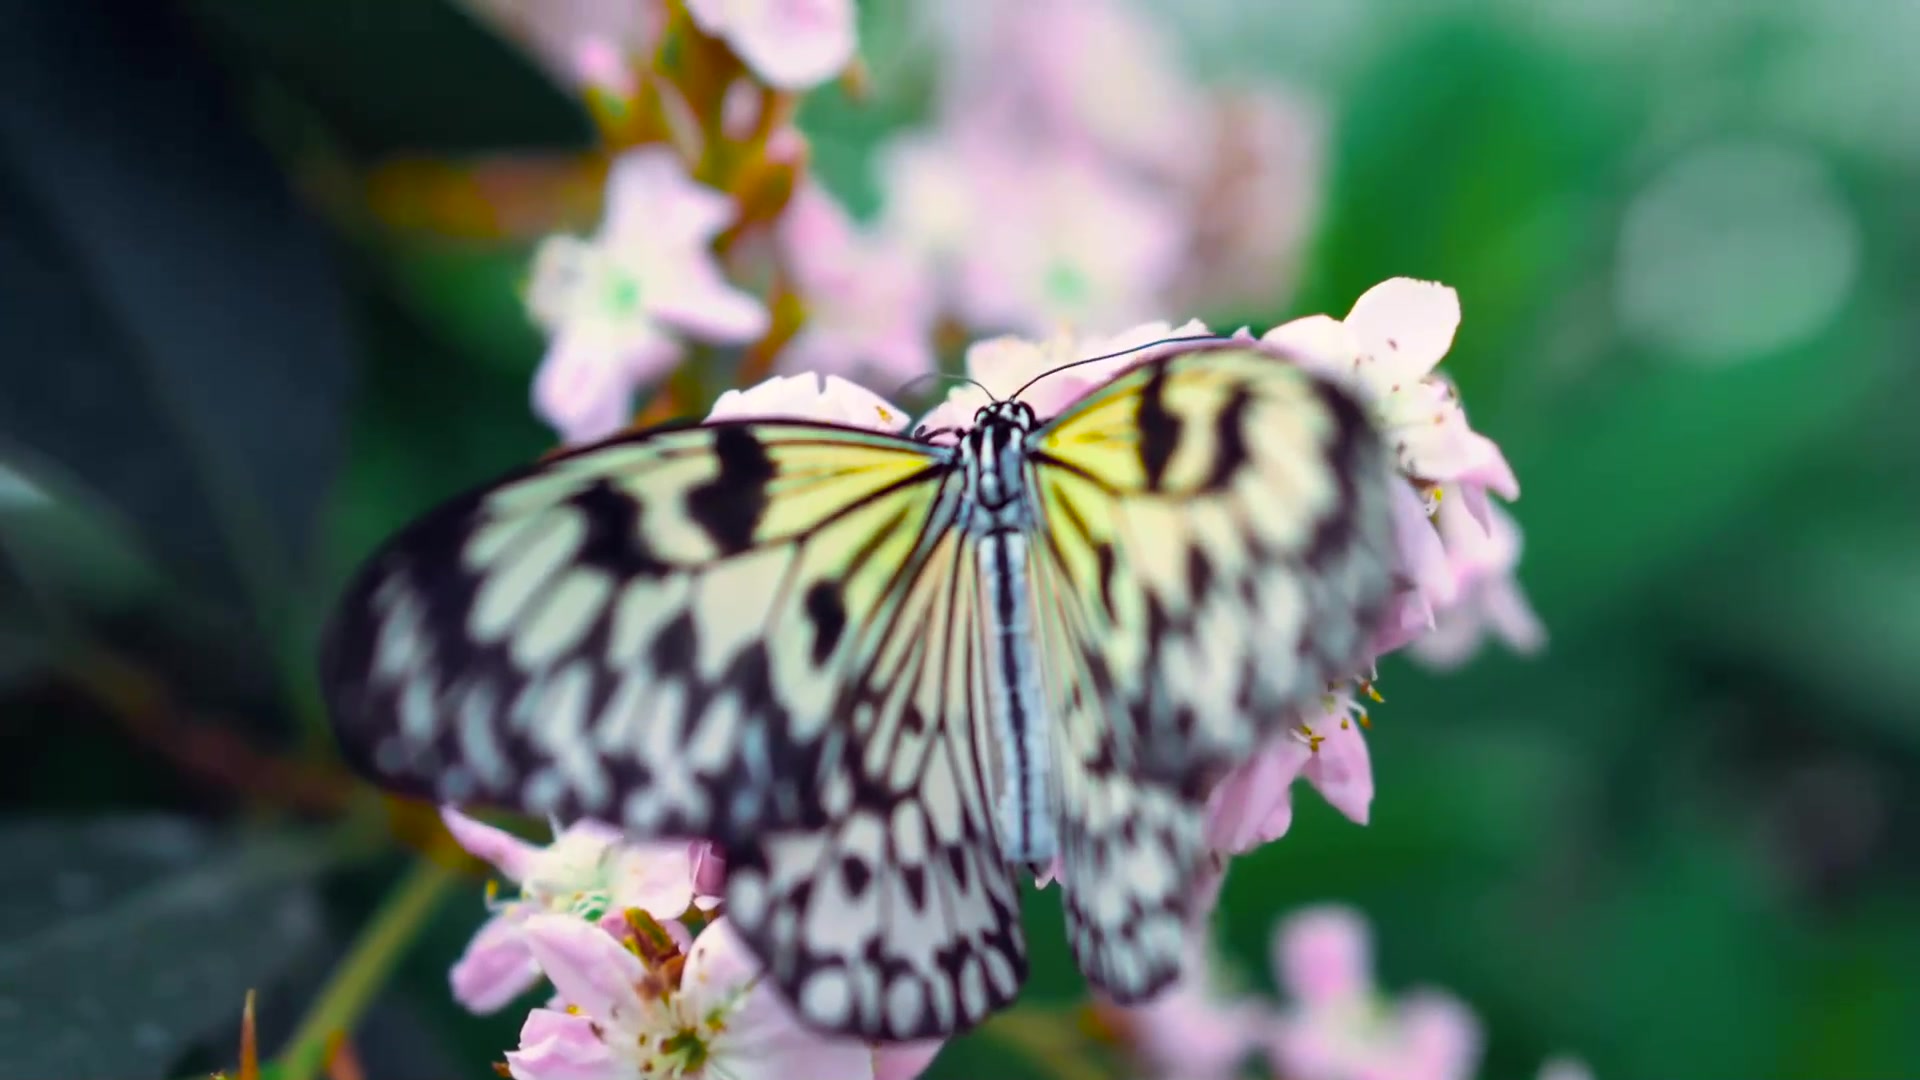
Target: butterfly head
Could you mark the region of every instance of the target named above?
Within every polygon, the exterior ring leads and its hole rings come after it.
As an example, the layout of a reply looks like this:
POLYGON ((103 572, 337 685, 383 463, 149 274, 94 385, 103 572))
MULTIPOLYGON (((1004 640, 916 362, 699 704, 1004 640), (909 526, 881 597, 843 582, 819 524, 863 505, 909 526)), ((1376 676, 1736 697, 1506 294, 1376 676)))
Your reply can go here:
POLYGON ((994 427, 1009 428, 1021 433, 1032 430, 1036 423, 1035 413, 1029 405, 1019 400, 996 401, 977 410, 975 417, 976 427, 982 429, 994 427))

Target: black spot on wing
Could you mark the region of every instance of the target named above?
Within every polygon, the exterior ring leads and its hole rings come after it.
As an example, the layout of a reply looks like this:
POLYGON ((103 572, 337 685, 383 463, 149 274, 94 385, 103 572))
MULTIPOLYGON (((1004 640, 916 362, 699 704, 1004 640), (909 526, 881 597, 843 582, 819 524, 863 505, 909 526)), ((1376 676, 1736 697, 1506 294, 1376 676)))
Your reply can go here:
POLYGON ((846 611, 838 588, 834 583, 822 580, 815 583, 807 592, 804 603, 805 612, 814 630, 811 654, 815 666, 824 665, 842 637, 847 622, 846 611))
POLYGON ((1203 486, 1204 490, 1218 490, 1230 483, 1239 470, 1247 464, 1249 457, 1246 436, 1247 417, 1253 401, 1252 394, 1244 385, 1235 389, 1215 421, 1216 432, 1215 455, 1210 472, 1203 486))
POLYGON ((651 549, 641 528, 641 502, 606 479, 601 477, 571 497, 570 503, 584 515, 587 532, 576 555, 577 562, 605 570, 620 577, 636 576, 663 577, 670 569, 651 549))
POLYGON ((1384 452, 1362 408, 1353 398, 1328 382, 1315 382, 1319 398, 1331 418, 1331 430, 1322 449, 1339 491, 1335 502, 1318 523, 1303 555, 1308 568, 1319 570, 1341 557, 1354 540, 1361 501, 1359 486, 1368 471, 1378 472, 1384 452))
POLYGON ((863 860, 850 854, 842 857, 840 869, 846 893, 850 900, 858 900, 865 892, 872 879, 872 872, 863 860))
POLYGON ((1138 449, 1147 486, 1151 490, 1159 490, 1166 469, 1181 439, 1183 421, 1166 407, 1165 396, 1169 366, 1163 363, 1155 369, 1139 395, 1136 419, 1139 436, 1138 449))
POLYGON ((716 427, 713 448, 720 467, 715 479, 691 489, 685 497, 687 513, 711 538, 723 554, 737 554, 750 547, 767 504, 767 486, 775 474, 773 463, 761 441, 743 426, 716 427))

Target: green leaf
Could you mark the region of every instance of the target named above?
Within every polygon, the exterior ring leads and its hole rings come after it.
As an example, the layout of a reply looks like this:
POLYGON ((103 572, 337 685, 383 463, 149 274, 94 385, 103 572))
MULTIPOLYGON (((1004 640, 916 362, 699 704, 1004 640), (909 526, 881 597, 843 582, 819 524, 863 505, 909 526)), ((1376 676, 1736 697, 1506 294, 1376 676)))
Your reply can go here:
POLYGON ((127 518, 163 564, 204 588, 259 601, 305 563, 317 508, 339 458, 342 410, 350 387, 352 345, 324 235, 296 204, 272 159, 243 132, 220 75, 168 7, 36 4, 19 7, 0 40, 0 280, 0 320, 15 367, 0 405, 3 439, 55 461, 127 518))
POLYGON ((292 0, 194 0, 190 7, 235 64, 265 75, 325 115, 333 133, 365 155, 400 151, 466 153, 508 148, 583 148, 590 144, 593 130, 581 105, 553 83, 519 46, 498 36, 461 7, 441 0, 329 0, 324 4, 292 0))
POLYGON ((92 820, 29 819, 0 827, 0 850, 7 852, 0 877, 0 1001, 0 1080, 41 1080, 53 1076, 111 1077, 120 1080, 165 1076, 182 1051, 206 1036, 233 1031, 246 990, 269 984, 321 937, 323 925, 309 879, 331 860, 329 847, 292 837, 226 839, 181 818, 132 817, 92 820))

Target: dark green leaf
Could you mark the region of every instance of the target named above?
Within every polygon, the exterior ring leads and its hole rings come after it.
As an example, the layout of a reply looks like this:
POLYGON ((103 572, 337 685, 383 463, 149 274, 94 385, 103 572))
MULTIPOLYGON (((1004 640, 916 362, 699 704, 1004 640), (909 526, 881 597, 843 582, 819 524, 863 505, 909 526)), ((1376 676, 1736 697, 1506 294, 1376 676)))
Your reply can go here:
POLYGON ((0 434, 61 464, 132 521, 163 562, 202 582, 231 585, 237 576, 258 591, 302 564, 315 523, 315 508, 336 466, 352 348, 324 238, 293 200, 273 162, 239 127, 221 79, 168 8, 153 5, 20 4, 0 41, 0 281, 0 319, 8 334, 9 391, 0 400, 0 434))
POLYGON ((325 847, 288 838, 226 841, 182 819, 147 817, 83 821, 29 820, 0 827, 0 849, 7 853, 0 875, 0 1043, 0 1079, 33 1080, 62 1076, 131 1080, 164 1076, 184 1049, 215 1030, 235 1030, 246 990, 267 985, 321 936, 322 922, 307 880, 329 861, 325 847))
POLYGON ((503 39, 457 5, 436 0, 330 0, 324 4, 294 0, 194 0, 193 10, 238 63, 264 71, 325 115, 334 131, 361 153, 374 154, 399 150, 462 153, 502 148, 585 147, 593 135, 582 108, 548 79, 517 45, 503 39))

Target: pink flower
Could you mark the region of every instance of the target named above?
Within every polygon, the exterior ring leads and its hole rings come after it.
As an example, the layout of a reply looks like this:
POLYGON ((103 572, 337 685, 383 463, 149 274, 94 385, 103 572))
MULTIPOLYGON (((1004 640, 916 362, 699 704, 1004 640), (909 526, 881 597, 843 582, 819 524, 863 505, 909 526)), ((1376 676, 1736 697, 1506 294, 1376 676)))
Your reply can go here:
POLYGON ((1270 1036, 1268 1052, 1275 1070, 1295 1080, 1467 1080, 1479 1058, 1480 1028, 1470 1012, 1452 998, 1432 992, 1413 995, 1396 1005, 1381 1000, 1373 981, 1370 932, 1360 914, 1344 906, 1330 905, 1298 911, 1279 926, 1275 940, 1275 970, 1290 1001, 1270 1036))
POLYGON ((859 231, 845 210, 817 185, 807 184, 796 192, 779 225, 779 236, 806 305, 806 322, 782 354, 782 367, 845 374, 866 372, 900 381, 935 369, 931 338, 936 303, 927 266, 886 234, 859 231))
POLYGON ((941 404, 920 420, 928 428, 971 426, 978 409, 996 400, 1008 398, 1030 382, 1034 383, 1019 395, 1041 418, 1057 414, 1082 396, 1128 368, 1185 345, 1177 343, 1154 348, 1154 343, 1211 333, 1198 319, 1176 327, 1164 322, 1144 323, 1107 338, 1081 338, 1062 332, 1040 342, 1009 335, 976 342, 967 349, 964 367, 968 377, 982 385, 955 385, 941 404), (1046 374, 1069 364, 1079 365, 1057 374, 1046 374), (1080 362, 1105 357, 1092 364, 1080 362))
MULTIPOLYGON (((1395 509, 1401 573, 1409 587, 1383 626, 1375 645, 1380 653, 1417 639, 1437 625, 1441 613, 1460 599, 1464 579, 1470 574, 1485 577, 1477 547, 1490 538, 1493 522, 1489 492, 1511 501, 1520 494, 1516 478, 1496 443, 1471 429, 1453 383, 1434 370, 1449 349, 1461 315, 1456 293, 1443 285, 1397 277, 1372 288, 1358 299, 1344 321, 1318 315, 1296 320, 1270 330, 1261 340, 1288 352, 1308 368, 1340 381, 1370 405, 1375 424, 1395 451, 1400 471, 1411 481, 1417 500, 1398 494, 1395 509), (1435 552, 1433 516, 1448 502, 1456 503, 1454 527, 1439 530, 1439 553, 1435 552)), ((1501 600, 1502 615, 1518 626, 1513 595, 1501 600)))
POLYGON ((510 1074, 518 1080, 631 1080, 636 1077, 724 1076, 736 1080, 867 1080, 874 1076, 874 1051, 860 1042, 822 1037, 801 1026, 760 973, 758 962, 723 917, 708 925, 694 941, 676 983, 664 971, 650 971, 640 958, 611 937, 578 920, 540 914, 527 920, 526 939, 534 958, 551 979, 567 1009, 534 1009, 523 1026, 520 1048, 506 1055, 510 1074))
POLYGON ((1048 333, 1062 326, 1095 332, 1131 323, 1158 309, 1179 268, 1187 225, 1183 208, 1166 192, 1132 178, 1094 157, 1049 146, 1013 147, 977 126, 935 136, 911 136, 889 147, 882 160, 888 199, 882 223, 941 268, 943 286, 958 315, 973 326, 1029 333, 1048 333))
POLYGON ((527 302, 534 318, 549 335, 549 350, 534 381, 534 408, 569 442, 587 442, 613 433, 628 424, 635 387, 655 378, 678 360, 680 350, 673 331, 716 342, 746 342, 764 333, 769 319, 759 301, 726 282, 708 246, 735 214, 729 198, 690 180, 675 154, 663 147, 645 147, 625 153, 614 163, 607 182, 606 209, 599 234, 589 240, 568 236, 549 237, 536 253, 527 302))
POLYGON ((624 842, 618 829, 598 822, 580 821, 564 830, 543 848, 446 807, 441 818, 461 847, 492 864, 521 888, 520 899, 501 904, 476 934, 449 974, 455 998, 476 1014, 497 1011, 539 982, 540 970, 532 961, 522 932, 525 921, 538 912, 565 913, 587 923, 604 921, 616 929, 624 926, 624 912, 639 908, 664 924, 679 918, 696 902, 692 854, 686 843, 634 844, 624 842))
POLYGON ((807 90, 837 75, 852 61, 856 47, 855 11, 852 0, 687 0, 687 9, 702 32, 724 39, 740 58, 768 85, 787 91, 807 90))
POLYGON ((745 390, 728 390, 715 401, 706 421, 745 419, 788 419, 826 422, 889 432, 898 431, 907 424, 907 414, 871 391, 836 375, 803 374, 771 377, 745 390))
POLYGON ((1545 630, 1513 576, 1521 551, 1520 531, 1508 514, 1496 507, 1490 508, 1485 528, 1459 500, 1443 501, 1435 514, 1439 535, 1444 538, 1457 600, 1438 611, 1433 629, 1410 643, 1413 657, 1438 669, 1458 666, 1472 656, 1486 636, 1496 637, 1516 652, 1531 653, 1545 645, 1545 630))
POLYGON ((1178 298, 1180 308, 1251 309, 1274 304, 1291 289, 1298 264, 1316 220, 1322 193, 1327 125, 1321 111, 1302 98, 1266 87, 1245 92, 1217 94, 1207 114, 1210 143, 1193 176, 1183 179, 1179 189, 1191 209, 1194 223, 1178 298))
POLYGON ((1178 980, 1162 994, 1143 1005, 1124 1008, 1111 1007, 1135 1060, 1151 1075, 1188 1080, 1223 1080, 1240 1075, 1241 1063, 1261 1044, 1263 1029, 1270 1024, 1269 1010, 1260 1002, 1229 997, 1213 981, 1213 965, 1204 932, 1198 927, 1191 933, 1178 980))
POLYGON ((1204 94, 1181 65, 1165 22, 1143 18, 1138 5, 1100 0, 983 0, 967 5, 933 5, 930 10, 939 21, 933 29, 944 47, 943 110, 951 119, 963 114, 990 122, 1003 141, 1028 146, 1068 146, 1096 153, 1125 168, 1158 176, 1190 170, 1206 137, 1204 94))
POLYGON ((1303 715, 1215 785, 1210 794, 1206 829, 1209 847, 1226 854, 1240 854, 1285 835, 1291 824, 1291 784, 1303 776, 1334 807, 1357 824, 1367 823, 1373 791, 1370 761, 1358 719, 1366 714, 1350 693, 1327 694, 1317 711, 1303 715))

